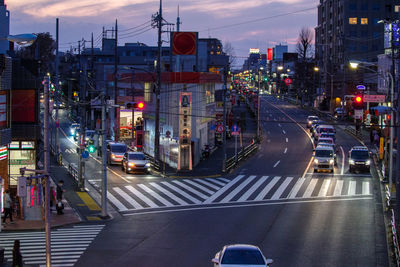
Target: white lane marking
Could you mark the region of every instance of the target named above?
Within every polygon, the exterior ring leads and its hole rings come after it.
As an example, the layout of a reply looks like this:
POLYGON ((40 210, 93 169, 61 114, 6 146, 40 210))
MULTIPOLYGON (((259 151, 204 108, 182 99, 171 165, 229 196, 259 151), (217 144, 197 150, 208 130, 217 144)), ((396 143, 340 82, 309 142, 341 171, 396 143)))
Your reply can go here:
POLYGON ((185 205, 190 204, 186 202, 179 197, 173 194, 169 191, 160 186, 156 183, 152 182, 150 182, 151 187, 152 186, 167 196, 175 201, 181 205, 185 205))
POLYGON ((224 186, 228 183, 224 183, 217 180, 213 178, 205 178, 208 180, 219 185, 223 187, 224 186))
POLYGON ((288 143, 288 138, 286 138, 286 143, 288 143))
MULTIPOLYGON (((306 175, 308 170, 309 170, 310 167, 313 162, 314 158, 313 155, 310 159, 310 160, 302 176, 302 178, 305 178, 306 175)), ((312 175, 314 173, 307 173, 312 175)))
POLYGON ((282 127, 280 123, 277 125, 280 127, 282 127))
POLYGON ((282 130, 284 135, 285 133, 286 135, 286 131, 284 130, 282 130))
POLYGON ((120 195, 134 207, 134 208, 139 209, 143 208, 143 206, 141 205, 134 199, 125 192, 119 188, 118 187, 114 187, 113 190, 117 192, 120 195))
POLYGON ((284 200, 271 202, 270 200, 267 200, 262 203, 237 204, 217 206, 218 205, 212 206, 202 206, 198 207, 198 206, 187 208, 178 209, 170 210, 148 211, 138 212, 133 213, 123 214, 123 216, 135 216, 153 214, 179 212, 194 211, 199 210, 218 209, 239 208, 243 207, 245 208, 257 206, 285 205, 290 204, 314 203, 329 202, 352 201, 371 200, 374 199, 371 197, 359 197, 355 198, 342 198, 334 199, 336 198, 328 199, 316 199, 302 200, 286 201, 284 200))
POLYGON ((110 201, 117 207, 119 211, 124 211, 129 210, 117 199, 108 191, 107 197, 109 201, 110 201))
POLYGON ((348 195, 352 196, 355 195, 356 189, 356 181, 351 181, 349 182, 348 195))
MULTIPOLYGON (((346 174, 334 173, 319 173, 316 175, 321 176, 335 176, 352 177, 371 177, 371 175, 369 174, 359 174, 351 173, 348 174, 344 173, 346 174)), ((306 174, 313 175, 316 173, 310 172, 306 174)))
POLYGON ((203 199, 209 198, 208 197, 208 196, 183 183, 179 181, 175 180, 173 180, 173 184, 174 183, 182 187, 190 192, 191 192, 196 195, 202 198, 203 199))
POLYGON ((204 204, 208 204, 210 203, 220 196, 226 191, 234 185, 244 177, 244 175, 238 175, 237 177, 227 184, 213 195, 211 197, 204 201, 204 204))
POLYGON ((263 199, 268 193, 272 188, 279 180, 282 177, 278 176, 275 176, 265 187, 257 196, 254 200, 256 201, 263 200, 263 199))
POLYGON ((234 196, 238 193, 255 178, 257 177, 253 175, 254 176, 250 176, 246 179, 237 187, 232 191, 223 199, 219 202, 221 203, 225 203, 228 202, 234 198, 234 196))
POLYGON ((216 178, 219 180, 223 181, 227 183, 231 181, 231 180, 224 178, 216 178))
POLYGON ((298 180, 292 189, 288 196, 289 199, 296 198, 296 196, 304 182, 305 182, 306 179, 304 178, 299 178, 298 180))
POLYGON ((160 182, 163 184, 173 190, 179 194, 183 196, 191 201, 196 204, 201 203, 199 200, 191 196, 182 190, 176 187, 170 183, 168 182, 160 182))
POLYGON ((287 148, 285 148, 284 153, 285 155, 287 152, 287 148))
POLYGON ((303 198, 309 198, 311 197, 316 185, 318 181, 318 179, 312 179, 310 183, 306 189, 305 194, 304 192, 303 198))
POLYGON ((212 193, 213 195, 214 191, 210 190, 207 188, 199 184, 195 181, 187 179, 185 180, 184 181, 203 191, 211 195, 212 193))
POLYGON ((319 192, 318 197, 322 197, 326 196, 331 182, 331 179, 325 179, 323 182, 323 183, 319 192))
POLYGON ((362 183, 362 194, 365 195, 370 195, 370 186, 369 182, 365 181, 362 183))
POLYGON ((159 205, 158 205, 151 200, 147 197, 144 195, 139 191, 133 187, 129 185, 130 186, 125 186, 126 190, 127 189, 135 195, 141 200, 147 204, 149 206, 154 208, 155 207, 159 207, 159 205))
POLYGON ((342 191, 344 181, 342 180, 337 180, 336 183, 333 196, 340 196, 342 191))
POLYGON ((280 198, 280 197, 283 193, 284 191, 290 183, 292 181, 293 177, 287 177, 284 181, 279 187, 271 198, 271 200, 275 200, 280 198))
POLYGON ((280 160, 278 160, 273 167, 273 168, 277 167, 277 166, 280 162, 280 160))
POLYGON ((268 177, 269 176, 262 176, 257 182, 238 199, 238 202, 245 201, 251 196, 268 177))
POLYGON ((199 179, 194 179, 194 181, 201 183, 216 190, 218 190, 222 187, 219 187, 204 180, 197 178, 199 179))
POLYGON ((342 154, 342 164, 341 173, 343 176, 344 172, 345 160, 345 154, 342 146, 340 146, 340 147, 342 154))
POLYGON ((150 188, 143 184, 138 184, 138 186, 144 190, 144 191, 148 193, 153 197, 155 198, 166 206, 174 206, 174 205, 164 198, 154 191, 150 189, 150 188))

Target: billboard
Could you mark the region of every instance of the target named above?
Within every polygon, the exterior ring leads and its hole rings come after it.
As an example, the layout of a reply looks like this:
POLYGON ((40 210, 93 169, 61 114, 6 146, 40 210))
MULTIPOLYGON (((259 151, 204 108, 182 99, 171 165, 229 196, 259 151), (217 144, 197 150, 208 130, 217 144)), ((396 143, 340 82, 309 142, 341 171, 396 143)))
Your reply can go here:
POLYGON ((267 59, 268 61, 272 61, 273 59, 273 48, 268 48, 267 51, 267 59))
POLYGON ((29 89, 27 90, 12 90, 12 122, 23 123, 36 123, 36 93, 34 89, 29 89))
POLYGON ((173 55, 196 55, 197 47, 197 32, 172 32, 172 51, 173 55))

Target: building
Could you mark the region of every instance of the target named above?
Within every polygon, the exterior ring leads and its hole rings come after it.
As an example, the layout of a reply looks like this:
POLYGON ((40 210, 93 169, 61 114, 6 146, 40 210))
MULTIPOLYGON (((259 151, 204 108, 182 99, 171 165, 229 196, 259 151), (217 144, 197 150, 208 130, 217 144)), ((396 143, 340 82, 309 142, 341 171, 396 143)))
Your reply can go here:
POLYGON ((333 97, 337 97, 343 100, 344 95, 354 93, 355 87, 351 81, 355 79, 353 76, 353 72, 348 66, 350 60, 356 60, 376 62, 378 55, 384 53, 384 25, 378 22, 384 19, 394 19, 399 17, 397 0, 365 0, 361 1, 349 0, 320 0, 318 8, 318 26, 315 28, 316 58, 321 71, 321 85, 325 90, 325 94, 332 99, 329 88, 331 76, 334 80, 333 87, 333 97))
POLYGON ((10 22, 10 13, 7 9, 7 7, 5 4, 4 0, 0 0, 0 54, 5 54, 9 49, 9 42, 7 38, 9 34, 10 22))

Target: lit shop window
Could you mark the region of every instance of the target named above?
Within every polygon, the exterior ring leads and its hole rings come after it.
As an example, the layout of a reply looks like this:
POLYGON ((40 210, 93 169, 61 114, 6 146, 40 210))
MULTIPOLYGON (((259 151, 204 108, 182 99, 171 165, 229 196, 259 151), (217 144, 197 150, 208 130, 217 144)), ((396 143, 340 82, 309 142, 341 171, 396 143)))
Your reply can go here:
POLYGON ((368 18, 361 18, 361 24, 363 25, 367 25, 368 23, 368 18))
POLYGON ((349 18, 349 24, 357 24, 357 18, 349 18))

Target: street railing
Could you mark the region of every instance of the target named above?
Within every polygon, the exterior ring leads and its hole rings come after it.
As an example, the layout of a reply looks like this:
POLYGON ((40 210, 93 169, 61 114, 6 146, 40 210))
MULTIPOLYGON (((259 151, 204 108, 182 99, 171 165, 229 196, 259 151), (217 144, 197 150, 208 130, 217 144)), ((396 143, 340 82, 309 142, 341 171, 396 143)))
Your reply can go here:
POLYGON ((78 167, 76 163, 69 163, 68 167, 68 171, 71 176, 77 181, 78 181, 78 167))
POLYGON ((160 172, 161 170, 161 163, 155 160, 154 157, 146 153, 144 153, 146 157, 149 161, 151 165, 151 169, 155 171, 160 172))
POLYGON ((390 225, 392 229, 392 237, 394 254, 396 262, 396 266, 400 266, 400 250, 399 246, 397 233, 396 228, 395 215, 393 209, 391 209, 391 220, 390 225))
POLYGON ((245 147, 241 150, 238 153, 238 154, 231 157, 226 160, 225 164, 226 172, 227 172, 232 169, 241 161, 245 159, 251 155, 252 153, 258 149, 258 143, 254 143, 245 147))

